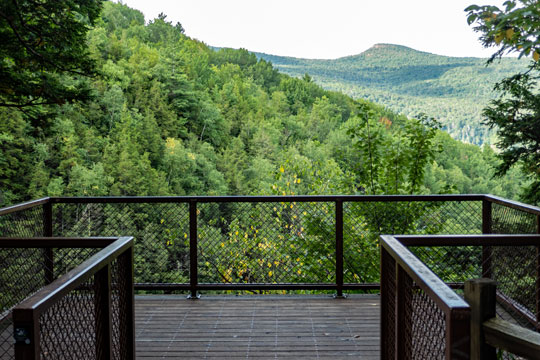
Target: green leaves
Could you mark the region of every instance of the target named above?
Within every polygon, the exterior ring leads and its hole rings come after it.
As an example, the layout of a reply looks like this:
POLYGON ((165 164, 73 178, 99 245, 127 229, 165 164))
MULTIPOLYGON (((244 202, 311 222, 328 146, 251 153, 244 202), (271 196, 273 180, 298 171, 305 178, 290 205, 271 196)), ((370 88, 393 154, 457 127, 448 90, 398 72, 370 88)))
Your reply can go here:
MULTIPOLYGON (((482 6, 472 5, 465 9, 468 14, 467 20, 469 25, 476 24, 474 30, 482 34, 480 39, 485 47, 497 47, 496 52, 492 55, 491 60, 506 54, 517 52, 520 57, 538 53, 540 46, 540 35, 538 31, 540 24, 540 10, 536 1, 518 0, 511 0, 504 3, 505 9, 500 9, 495 6, 482 6)), ((538 61, 536 57, 534 61, 538 61)))
POLYGON ((17 108, 21 109, 43 105, 56 105, 79 100, 88 100, 90 95, 87 83, 81 81, 67 85, 65 80, 73 80, 81 76, 88 76, 94 74, 94 67, 86 46, 86 34, 97 18, 101 9, 101 0, 86 1, 82 4, 76 0, 56 1, 41 1, 38 6, 32 1, 24 0, 22 1, 3 1, 0 5, 0 55, 3 60, 0 65, 0 106, 17 108))

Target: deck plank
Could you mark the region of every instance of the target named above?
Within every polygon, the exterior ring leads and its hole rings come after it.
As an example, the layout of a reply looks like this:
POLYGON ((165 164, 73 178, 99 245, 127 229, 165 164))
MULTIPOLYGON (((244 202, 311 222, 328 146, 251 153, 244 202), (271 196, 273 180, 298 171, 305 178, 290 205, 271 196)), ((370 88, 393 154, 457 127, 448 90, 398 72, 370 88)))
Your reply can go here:
POLYGON ((338 359, 342 358, 379 359, 379 295, 353 295, 345 299, 336 299, 326 296, 205 296, 198 300, 188 300, 184 297, 173 295, 155 296, 136 296, 135 306, 137 358, 145 360, 175 358, 208 359, 338 359))

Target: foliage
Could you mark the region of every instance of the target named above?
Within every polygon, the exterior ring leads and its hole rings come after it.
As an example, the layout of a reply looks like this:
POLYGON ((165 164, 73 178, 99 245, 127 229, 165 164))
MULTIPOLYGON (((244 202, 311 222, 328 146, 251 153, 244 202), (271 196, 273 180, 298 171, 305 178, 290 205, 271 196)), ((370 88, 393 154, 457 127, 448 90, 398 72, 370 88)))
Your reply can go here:
POLYGON ((491 102, 490 106, 484 108, 485 123, 491 127, 497 130, 499 140, 497 144, 501 151, 499 156, 502 161, 496 170, 498 175, 506 174, 512 166, 517 165, 532 179, 532 183, 525 190, 523 196, 526 201, 540 204, 540 174, 538 166, 540 159, 539 151, 540 147, 540 94, 539 90, 540 68, 540 37, 538 32, 540 28, 540 9, 537 1, 521 0, 512 0, 504 2, 505 8, 501 9, 495 6, 482 6, 472 5, 466 9, 469 13, 468 23, 477 23, 475 30, 481 33, 481 40, 486 47, 492 46, 498 48, 489 61, 508 53, 518 52, 520 56, 527 56, 532 54, 533 59, 528 69, 511 76, 507 77, 496 84, 495 89, 500 93, 499 98, 491 102))
POLYGON ((486 143, 492 144, 496 141, 495 132, 482 124, 482 109, 493 97, 492 88, 495 82, 511 74, 526 68, 526 64, 516 59, 506 58, 487 68, 484 59, 447 57, 414 50, 403 46, 388 44, 377 44, 360 54, 331 60, 301 59, 270 55, 258 53, 259 58, 273 62, 280 71, 291 76, 301 77, 307 72, 316 83, 327 89, 342 92, 357 99, 366 99, 386 106, 396 112, 414 118, 423 112, 440 120, 443 129, 459 140, 479 145, 486 143))
POLYGON ((80 75, 92 75, 94 68, 85 42, 87 33, 98 17, 101 9, 101 1, 97 0, 40 1, 15 0, 1 2, 0 7, 0 55, 2 59, 0 63, 0 106, 23 109, 37 105, 58 104, 89 98, 89 85, 80 79, 80 75))
POLYGON ((538 61, 540 57, 540 36, 538 32, 540 21, 540 9, 537 1, 531 0, 509 0, 504 3, 503 10, 496 6, 484 6, 472 5, 465 9, 468 13, 468 20, 469 25, 476 24, 474 29, 482 34, 480 38, 483 45, 487 47, 497 47, 496 52, 491 56, 490 61, 500 57, 505 54, 515 52, 519 52, 519 57, 532 55, 535 61, 538 61))

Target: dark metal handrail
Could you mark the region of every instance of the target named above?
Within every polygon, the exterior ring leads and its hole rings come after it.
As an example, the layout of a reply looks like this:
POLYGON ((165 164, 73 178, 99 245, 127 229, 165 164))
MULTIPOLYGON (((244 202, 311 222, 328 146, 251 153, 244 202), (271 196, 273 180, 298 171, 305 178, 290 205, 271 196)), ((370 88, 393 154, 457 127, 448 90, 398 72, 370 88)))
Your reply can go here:
MULTIPOLYGON (((400 359, 411 359, 415 351, 429 353, 432 349, 412 349, 416 346, 412 339, 412 321, 419 321, 406 309, 412 306, 413 292, 419 289, 427 295, 444 314, 445 326, 445 359, 466 358, 470 350, 468 340, 470 336, 470 306, 438 277, 394 236, 381 235, 381 359, 389 359, 394 356, 400 359), (394 280, 389 274, 392 270, 385 268, 389 260, 393 262, 395 271, 394 280), (395 303, 394 318, 390 320, 388 315, 390 303, 395 303), (395 289, 393 294, 389 288, 395 289), (392 328, 394 333, 390 334, 392 328), (393 321, 393 325, 388 323, 393 321), (394 343, 389 339, 394 339, 394 343)), ((433 319, 423 319, 427 321, 436 321, 433 319)), ((425 334, 422 336, 431 336, 431 334, 425 334)))
MULTIPOLYGON (((480 246, 501 247, 530 246, 540 248, 540 235, 531 234, 504 235, 500 234, 486 234, 482 235, 381 235, 381 350, 383 350, 383 358, 396 354, 398 358, 408 358, 413 349, 405 347, 404 342, 410 346, 413 342, 403 332, 403 328, 411 328, 410 323, 415 320, 406 317, 403 303, 408 298, 404 294, 408 292, 411 294, 419 289, 429 296, 439 309, 445 313, 446 319, 446 359, 465 358, 463 343, 468 344, 469 328, 462 321, 464 317, 468 317, 469 307, 452 289, 439 278, 420 260, 411 252, 408 248, 421 247, 429 247, 480 246), (395 324, 400 325, 392 328, 391 319, 385 313, 392 309, 387 308, 394 302, 396 311, 392 314, 397 317, 395 324), (403 271, 412 279, 408 286, 403 283, 403 271), (395 265, 395 275, 387 268, 389 261, 395 265), (388 348, 393 349, 389 352, 384 352, 388 348), (392 330, 396 332, 391 334, 392 330)), ((497 301, 506 308, 510 308, 522 318, 526 319, 534 328, 540 329, 540 310, 536 301, 536 316, 512 299, 501 290, 497 292, 497 301)), ((537 254, 535 290, 537 297, 540 292, 540 259, 537 254)), ((456 283, 451 287, 463 289, 463 283, 456 283)))
POLYGON ((126 288, 121 290, 125 292, 123 298, 127 311, 125 323, 119 324, 120 330, 124 332, 124 337, 126 341, 123 359, 134 359, 134 309, 133 274, 133 237, 128 237, 114 238, 42 238, 26 239, 0 238, 0 247, 43 248, 49 248, 106 247, 64 275, 44 287, 34 294, 17 305, 12 311, 13 326, 16 340, 15 347, 15 353, 16 359, 40 359, 40 315, 56 304, 71 292, 77 289, 91 277, 95 275, 96 287, 96 296, 99 300, 100 313, 98 341, 100 348, 95 351, 101 359, 111 358, 112 344, 111 311, 111 263, 122 256, 126 260, 125 267, 118 271, 123 271, 126 281, 126 288))
POLYGON ((31 208, 50 203, 51 199, 51 198, 47 197, 43 198, 26 202, 25 202, 2 208, 0 208, 0 216, 9 214, 10 213, 20 211, 31 208))

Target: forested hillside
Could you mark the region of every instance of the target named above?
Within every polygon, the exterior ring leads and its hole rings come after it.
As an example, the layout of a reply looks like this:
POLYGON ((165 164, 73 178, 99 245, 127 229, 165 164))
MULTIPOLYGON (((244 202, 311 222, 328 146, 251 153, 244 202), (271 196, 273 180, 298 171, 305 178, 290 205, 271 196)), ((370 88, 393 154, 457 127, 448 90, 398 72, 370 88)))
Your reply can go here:
MULTIPOLYGON (((15 107, 0 107, 0 175, 1 205, 43 196, 94 195, 335 194, 377 194, 458 192, 463 193, 490 193, 515 198, 524 179, 514 171, 499 179, 492 179, 495 155, 491 148, 468 145, 453 140, 428 117, 412 120, 369 102, 324 89, 307 76, 298 78, 279 73, 272 63, 244 50, 213 50, 204 44, 185 36, 181 24, 170 24, 164 15, 146 24, 141 13, 124 5, 106 2, 100 19, 88 35, 88 45, 91 57, 97 64, 97 74, 90 78, 79 78, 91 88, 89 101, 38 107, 31 111, 21 111, 15 107)), ((426 82, 457 67, 452 65, 438 64, 426 78, 426 82)), ((350 70, 346 62, 355 63, 354 58, 341 59, 343 78, 350 70)), ((487 90, 486 85, 478 88, 483 95, 487 90)), ((377 92, 365 90, 375 97, 377 92)))
POLYGON ((491 144, 495 143, 494 131, 482 125, 481 111, 495 96, 492 90, 495 82, 526 68, 527 62, 511 58, 505 58, 486 67, 486 59, 447 57, 414 50, 403 46, 387 44, 377 44, 361 54, 332 60, 319 60, 290 58, 257 53, 259 57, 272 62, 279 70, 294 77, 302 76, 307 73, 319 84, 326 89, 342 92, 357 99, 366 99, 388 107, 394 111, 414 118, 421 113, 426 113, 440 120, 444 129, 454 138, 470 143, 481 145, 486 142, 491 144))

